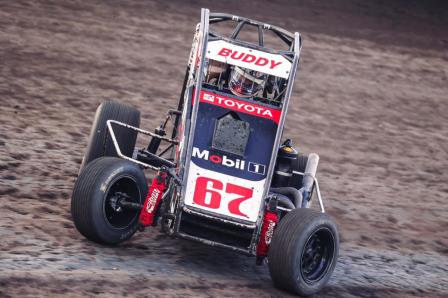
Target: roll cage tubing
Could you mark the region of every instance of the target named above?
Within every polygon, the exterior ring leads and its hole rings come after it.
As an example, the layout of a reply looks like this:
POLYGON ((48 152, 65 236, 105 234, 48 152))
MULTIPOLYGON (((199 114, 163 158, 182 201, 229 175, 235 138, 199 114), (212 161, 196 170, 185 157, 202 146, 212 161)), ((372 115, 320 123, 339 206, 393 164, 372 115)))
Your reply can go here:
MULTIPOLYGON (((209 13, 209 24, 211 24, 229 21, 233 21, 238 23, 236 27, 232 33, 229 37, 229 39, 235 40, 245 25, 257 27, 258 31, 258 38, 259 36, 258 46, 264 47, 264 30, 269 30, 276 34, 284 43, 289 46, 289 51, 293 51, 295 44, 295 35, 288 31, 279 27, 260 22, 250 19, 229 14, 221 13, 209 13)), ((299 41, 299 47, 301 44, 300 39, 299 41)))
MULTIPOLYGON (((186 183, 188 178, 189 168, 189 163, 191 159, 194 135, 199 102, 199 94, 202 87, 203 71, 205 63, 206 48, 209 40, 224 40, 234 44, 239 44, 244 47, 251 48, 270 53, 281 55, 292 62, 291 68, 285 92, 284 100, 281 109, 281 117, 278 125, 279 127, 276 134, 270 159, 263 197, 266 198, 274 169, 275 160, 277 155, 277 150, 283 133, 283 129, 286 118, 289 100, 292 93, 293 84, 297 70, 301 48, 301 37, 297 31, 293 34, 283 29, 253 20, 228 14, 218 13, 212 13, 207 9, 201 9, 201 20, 199 28, 198 60, 196 65, 190 65, 186 70, 192 74, 190 78, 185 77, 187 83, 187 87, 192 93, 192 98, 190 100, 185 98, 185 92, 182 92, 179 106, 183 106, 186 100, 194 102, 189 119, 186 124, 186 144, 182 151, 180 163, 184 165, 181 171, 182 186, 180 192, 180 197, 185 198, 186 183), (289 50, 276 50, 263 47, 264 43, 264 30, 271 30, 288 46, 289 50), (209 25, 227 21, 238 22, 230 37, 224 37, 213 32, 209 32, 209 25), (253 43, 237 40, 236 38, 245 25, 256 26, 258 29, 258 34, 259 40, 257 45, 253 43)), ((247 252, 251 253, 255 252, 261 230, 261 226, 265 210, 264 204, 261 204, 258 218, 254 226, 255 229, 251 240, 251 244, 247 252)), ((178 215, 175 230, 179 236, 186 236, 179 232, 180 217, 183 210, 187 211, 187 207, 182 198, 179 203, 178 215)), ((228 222, 236 225, 239 221, 245 225, 246 221, 233 218, 228 222)), ((215 243, 215 245, 222 246, 227 245, 215 243)))
MULTIPOLYGON (((226 37, 207 30, 207 34, 218 39, 229 40, 235 44, 239 44, 263 51, 282 55, 292 62, 294 54, 299 57, 302 44, 301 35, 298 33, 292 33, 282 28, 247 18, 225 13, 212 13, 207 9, 201 9, 201 23, 202 23, 206 13, 208 16, 208 24, 214 24, 224 22, 236 22, 237 24, 230 36, 226 37), (289 50, 275 50, 264 47, 264 30, 270 30, 286 44, 289 48, 289 50), (236 39, 244 27, 245 25, 257 27, 259 40, 257 45, 242 41, 236 39)), ((185 91, 187 84, 190 70, 190 66, 189 64, 185 73, 184 80, 179 102, 177 108, 180 112, 183 108, 185 91)), ((180 120, 180 116, 176 116, 174 122, 174 129, 172 134, 172 138, 177 137, 177 127, 180 120)))

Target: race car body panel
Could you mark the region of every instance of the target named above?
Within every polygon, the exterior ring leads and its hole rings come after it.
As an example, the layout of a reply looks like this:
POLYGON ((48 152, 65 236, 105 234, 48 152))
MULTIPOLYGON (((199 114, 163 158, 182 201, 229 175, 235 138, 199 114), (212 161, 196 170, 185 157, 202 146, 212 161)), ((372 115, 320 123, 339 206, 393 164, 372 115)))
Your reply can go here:
POLYGON ((216 40, 208 42, 207 51, 206 58, 211 59, 229 64, 238 66, 283 78, 288 79, 292 65, 286 58, 280 55, 268 53, 263 51, 252 49, 229 43, 223 40, 216 40))
POLYGON ((248 99, 240 99, 208 90, 201 90, 193 143, 193 147, 184 201, 186 205, 209 211, 217 215, 222 215, 255 223, 258 217, 265 187, 268 167, 270 163, 279 121, 281 113, 280 109, 265 106, 248 99))

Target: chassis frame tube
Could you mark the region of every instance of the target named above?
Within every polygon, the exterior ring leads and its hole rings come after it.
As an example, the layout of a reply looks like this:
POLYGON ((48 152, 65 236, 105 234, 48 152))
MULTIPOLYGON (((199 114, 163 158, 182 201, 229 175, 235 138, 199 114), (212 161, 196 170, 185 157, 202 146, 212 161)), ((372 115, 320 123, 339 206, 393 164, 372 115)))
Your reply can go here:
MULTIPOLYGON (((173 144, 177 144, 177 141, 169 138, 163 137, 153 133, 133 126, 114 120, 107 120, 107 126, 108 130, 113 142, 116 152, 119 157, 127 160, 137 164, 146 168, 153 169, 151 170, 158 171, 161 167, 156 167, 140 161, 127 156, 122 153, 112 126, 114 124, 128 128, 136 131, 140 133, 154 137, 161 138, 159 139, 164 140, 173 144)), ((166 160, 166 162, 171 163, 170 161, 166 160)), ((162 159, 164 158, 159 157, 162 159)))
MULTIPOLYGON (((272 150, 270 161, 268 168, 267 176, 265 184, 265 188, 263 192, 263 198, 266 198, 269 191, 269 187, 271 183, 272 178, 277 155, 277 149, 280 143, 286 118, 286 115, 288 110, 289 102, 292 92, 294 82, 297 71, 301 49, 301 39, 300 34, 296 32, 294 35, 294 56, 290 76, 288 79, 288 84, 286 88, 286 93, 285 93, 281 116, 272 150)), ((262 223, 263 221, 265 210, 265 204, 261 204, 259 211, 259 215, 256 224, 257 227, 252 239, 251 244, 251 250, 254 255, 258 244, 258 240, 260 236, 262 223)))

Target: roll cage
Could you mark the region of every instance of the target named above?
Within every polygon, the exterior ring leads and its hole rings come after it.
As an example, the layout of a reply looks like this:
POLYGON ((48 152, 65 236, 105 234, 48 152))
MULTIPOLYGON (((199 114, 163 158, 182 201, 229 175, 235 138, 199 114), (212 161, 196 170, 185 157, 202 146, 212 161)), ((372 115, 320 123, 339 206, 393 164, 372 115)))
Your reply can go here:
MULTIPOLYGON (((286 117, 288 106, 299 61, 301 46, 301 38, 299 33, 291 33, 283 29, 253 20, 228 14, 216 13, 210 13, 208 9, 201 9, 201 22, 198 27, 198 45, 197 54, 198 68, 193 67, 196 59, 190 59, 190 75, 188 84, 193 100, 193 107, 191 113, 189 132, 187 140, 193 140, 196 123, 197 112, 199 104, 199 94, 202 86, 204 71, 196 71, 204 68, 207 47, 208 41, 221 39, 233 44, 240 45, 249 48, 277 54, 291 60, 292 64, 286 88, 285 96, 281 109, 281 115, 274 143, 274 148, 278 148, 281 138, 286 117), (290 51, 267 49, 261 46, 263 42, 263 30, 271 30, 284 42, 289 46, 290 51), (223 22, 232 22, 237 24, 230 37, 226 37, 220 36, 215 33, 210 33, 209 28, 210 23, 220 23, 223 22), (259 45, 243 41, 237 40, 236 38, 246 25, 258 27, 259 45)), ((184 166, 184 173, 188 173, 192 150, 192 142, 189 141, 188 145, 181 156, 180 164, 184 166)), ((268 168, 267 180, 266 185, 270 185, 274 167, 277 150, 273 150, 268 168)), ((263 206, 259 213, 259 217, 255 228, 260 226, 264 211, 263 206)), ((254 235, 252 243, 252 249, 255 249, 256 242, 259 230, 254 235)), ((270 187, 265 187, 264 193, 264 197, 266 197, 270 187)), ((186 183, 187 175, 183 175, 183 183, 186 183)), ((189 96, 188 91, 186 95, 183 100, 188 100, 189 96)), ((185 188, 183 188, 182 197, 185 195, 185 188)), ((183 208, 186 206, 179 205, 183 208)))

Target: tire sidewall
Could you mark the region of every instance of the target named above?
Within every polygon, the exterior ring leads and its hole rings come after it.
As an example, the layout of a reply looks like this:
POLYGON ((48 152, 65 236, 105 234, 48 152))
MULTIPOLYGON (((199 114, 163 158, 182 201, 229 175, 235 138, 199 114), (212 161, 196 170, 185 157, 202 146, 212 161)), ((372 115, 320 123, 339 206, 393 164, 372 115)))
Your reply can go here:
POLYGON ((338 252, 338 246, 339 242, 337 228, 331 220, 326 214, 321 214, 318 220, 312 221, 309 223, 303 232, 299 234, 294 243, 294 255, 292 259, 295 265, 293 268, 293 275, 296 281, 296 290, 306 295, 310 295, 321 289, 329 280, 337 262, 338 252), (322 229, 328 229, 333 237, 333 256, 330 264, 327 268, 321 279, 313 283, 309 283, 305 281, 301 273, 301 262, 305 247, 310 237, 316 232, 322 229))
POLYGON ((138 213, 131 223, 127 227, 121 228, 115 228, 107 221, 105 213, 105 201, 108 195, 110 189, 114 183, 123 178, 128 178, 134 181, 139 191, 139 203, 143 204, 147 191, 146 179, 141 169, 137 166, 127 161, 117 159, 117 163, 114 164, 101 174, 100 178, 96 182, 92 194, 92 199, 90 202, 90 208, 93 224, 93 228, 104 243, 111 244, 119 243, 129 238, 134 234, 138 227, 138 213))
POLYGON ((268 262, 270 274, 275 286, 286 291, 304 296, 308 296, 314 294, 323 288, 331 277, 337 262, 339 246, 338 228, 332 218, 326 214, 318 212, 314 210, 302 208, 292 210, 281 219, 274 233, 268 253, 268 262), (317 231, 324 228, 329 230, 333 238, 333 252, 332 259, 325 272, 321 274, 322 278, 314 282, 306 282, 302 276, 301 269, 302 256, 309 238, 317 231))

